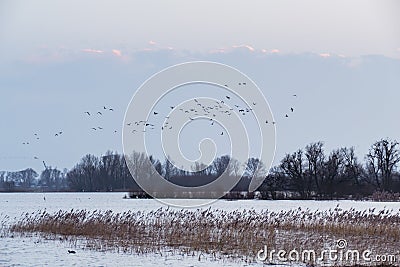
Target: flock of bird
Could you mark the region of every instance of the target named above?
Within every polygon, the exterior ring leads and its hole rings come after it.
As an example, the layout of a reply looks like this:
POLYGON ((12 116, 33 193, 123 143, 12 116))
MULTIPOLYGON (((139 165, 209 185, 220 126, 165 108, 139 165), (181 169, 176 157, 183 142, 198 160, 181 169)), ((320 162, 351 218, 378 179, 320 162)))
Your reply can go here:
MULTIPOLYGON (((214 125, 214 119, 219 115, 224 115, 231 116, 233 112, 237 112, 243 116, 254 111, 252 108, 247 106, 245 107, 235 104, 231 108, 228 104, 228 109, 224 104, 230 102, 232 97, 230 95, 226 95, 224 100, 217 101, 212 105, 205 105, 195 98, 191 107, 186 109, 180 108, 179 107, 179 111, 183 112, 187 116, 189 120, 193 121, 194 117, 201 116, 205 116, 209 117, 212 125, 214 125)), ((151 119, 147 120, 140 120, 127 122, 125 126, 132 127, 131 133, 146 132, 146 130, 155 130, 156 126, 154 122, 153 123, 151 119)), ((173 129, 169 121, 170 117, 166 115, 165 121, 160 127, 162 131, 173 129)), ((160 116, 158 111, 153 111, 152 114, 155 117, 160 116)), ((246 82, 242 82, 237 84, 240 86, 246 86, 246 82)), ((290 107, 290 113, 294 113, 294 107, 290 107)), ((289 113, 285 113, 285 118, 289 118, 289 113)), ((257 105, 256 102, 252 102, 253 107, 257 105)), ((170 109, 173 110, 176 106, 170 106, 170 109)), ((293 94, 292 97, 297 97, 297 94, 293 94)), ((267 119, 264 123, 270 123, 267 119)), ((274 120, 271 124, 277 124, 274 120)), ((222 131, 220 135, 225 135, 222 131)), ((228 87, 226 84, 223 86, 228 87)))
MULTIPOLYGON (((32 138, 29 140, 22 142, 23 147, 24 146, 28 146, 34 144, 34 142, 38 142, 43 138, 37 133, 33 133, 32 138)), ((101 110, 94 113, 98 116, 102 116, 106 112, 113 112, 115 108, 111 108, 104 106, 103 106, 101 110)), ((53 133, 53 137, 55 138, 59 138, 63 135, 64 131, 60 130, 53 133)), ((96 126, 98 127, 93 127, 90 129, 97 131, 97 130, 101 130, 105 129, 101 126, 96 126)), ((93 116, 93 115, 90 111, 87 111, 83 112, 86 116, 93 116)), ((35 161, 41 159, 36 155, 32 157, 35 161)), ((43 160, 43 164, 45 167, 46 170, 47 168, 46 164, 43 160)), ((114 130, 114 133, 117 133, 117 130, 114 130)))
MULTIPOLYGON (((102 111, 98 111, 97 110, 96 115, 101 116, 102 116, 104 115, 102 114, 107 111, 112 112, 114 111, 114 109, 109 107, 103 106, 103 112, 102 111)), ((100 126, 96 126, 98 127, 92 127, 91 130, 95 131, 100 130, 104 130, 104 127, 100 126)), ((88 111, 83 112, 88 116, 92 116, 92 114, 88 111)), ((115 130, 114 129, 114 133, 116 133, 119 131, 115 130)))
MULTIPOLYGON (((195 98, 191 107, 186 109, 179 107, 179 111, 186 115, 191 122, 195 117, 202 116, 208 117, 212 126, 214 122, 219 115, 231 116, 235 112, 240 115, 245 116, 248 114, 253 112, 251 105, 256 106, 257 102, 253 102, 248 106, 243 106, 233 103, 233 97, 227 94, 223 100, 215 101, 213 105, 204 104, 199 100, 195 98)), ((127 122, 126 126, 131 128, 131 133, 144 132, 147 130, 154 130, 159 127, 153 122, 151 117, 147 120, 142 120, 127 122)), ((87 117, 102 117, 107 112, 114 112, 114 108, 103 106, 101 109, 94 112, 90 111, 84 111, 83 113, 87 117)), ((171 130, 172 126, 170 122, 170 117, 166 116, 164 121, 160 127, 161 131, 167 130, 171 130)), ((105 127, 101 125, 89 128, 93 131, 101 131, 105 129, 105 127)), ((54 138, 59 138, 64 134, 63 129, 53 133, 54 138)), ((294 107, 290 107, 290 108, 284 117, 289 119, 289 114, 294 112, 294 107)), ((41 138, 37 132, 33 134, 34 141, 39 141, 41 138)), ((160 118, 160 112, 153 110, 151 115, 160 118)), ((27 146, 31 144, 33 140, 22 142, 22 145, 27 146)), ((238 86, 246 86, 246 82, 239 82, 238 86)), ((175 110, 175 106, 169 106, 171 110, 175 110)), ((34 156, 34 160, 39 160, 39 156, 34 156)), ((293 93, 292 97, 297 97, 297 95, 293 93)), ((224 135, 223 130, 219 135, 224 135)), ((270 123, 267 119, 265 123, 270 123)), ((117 133, 116 129, 112 132, 117 133)), ((44 160, 43 163, 47 169, 44 160)), ((271 123, 276 124, 273 120, 271 123)), ((224 86, 228 88, 228 85, 224 86)))

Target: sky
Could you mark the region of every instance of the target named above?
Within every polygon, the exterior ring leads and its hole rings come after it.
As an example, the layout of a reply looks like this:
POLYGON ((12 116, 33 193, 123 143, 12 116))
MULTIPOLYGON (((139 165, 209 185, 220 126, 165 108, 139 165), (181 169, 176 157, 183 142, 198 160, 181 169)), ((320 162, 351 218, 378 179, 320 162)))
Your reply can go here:
POLYGON ((388 56, 399 57, 400 33, 399 2, 395 0, 354 0, 320 1, 316 0, 294 1, 285 0, 265 1, 214 1, 210 0, 200 1, 161 1, 157 0, 143 1, 62 1, 41 0, 32 2, 3 0, 0 4, 0 35, 2 39, 1 47, 6 49, 6 55, 13 57, 23 54, 37 47, 97 48, 114 47, 119 50, 128 47, 145 48, 150 40, 162 46, 179 49, 200 50, 210 50, 244 44, 251 45, 258 49, 278 49, 283 52, 290 53, 306 52, 331 53, 350 55, 381 54, 388 56))
MULTIPOLYGON (((276 165, 284 155, 315 141, 324 140, 327 152, 334 148, 354 145, 361 158, 375 140, 387 137, 400 140, 399 112, 400 86, 400 2, 386 0, 322 1, 318 0, 296 1, 107 1, 6 1, 0 1, 0 170, 18 170, 31 167, 38 171, 43 169, 41 159, 57 168, 71 168, 87 153, 102 155, 108 150, 122 151, 122 131, 124 114, 132 96, 139 86, 152 75, 171 65, 194 60, 209 60, 231 65, 249 76, 262 90, 276 119, 277 135, 276 165), (104 115, 95 115, 99 110, 104 115), (91 130, 99 126, 104 129, 91 130), (289 111, 290 118, 284 118, 289 111), (290 107, 296 111, 291 114, 290 107)), ((185 153, 191 154, 192 141, 201 139, 201 131, 193 130, 185 140, 185 153)), ((221 98, 223 93, 215 90, 214 97, 221 98)))

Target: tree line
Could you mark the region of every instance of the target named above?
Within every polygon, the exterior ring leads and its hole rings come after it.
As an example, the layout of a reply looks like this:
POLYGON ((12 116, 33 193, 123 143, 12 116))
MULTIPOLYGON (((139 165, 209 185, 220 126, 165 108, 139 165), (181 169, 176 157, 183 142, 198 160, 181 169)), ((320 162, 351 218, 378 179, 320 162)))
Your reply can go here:
MULTIPOLYGON (((89 154, 83 157, 79 163, 71 170, 67 173, 66 178, 70 189, 77 191, 100 191, 123 190, 141 190, 134 179, 145 179, 155 175, 157 173, 172 183, 189 187, 204 185, 213 181, 223 174, 232 177, 240 178, 242 166, 238 161, 227 156, 222 156, 215 159, 211 165, 207 166, 197 163, 193 165, 190 171, 183 170, 175 166, 172 161, 168 158, 163 162, 151 156, 147 157, 145 153, 135 152, 126 157, 120 154, 109 151, 104 155, 99 157, 89 154)), ((258 159, 252 158, 245 164, 244 177, 239 181, 234 190, 246 191, 252 175, 261 175, 267 173, 264 165, 258 159)))
POLYGON ((325 153, 323 143, 319 142, 308 144, 304 149, 300 149, 290 154, 286 154, 278 166, 274 167, 267 176, 260 190, 272 198, 283 198, 286 196, 280 196, 279 192, 293 192, 295 197, 303 199, 318 198, 327 199, 347 197, 358 198, 372 195, 375 192, 383 192, 400 193, 400 174, 397 169, 400 161, 399 142, 387 139, 382 139, 374 143, 365 156, 364 163, 357 158, 354 147, 347 148, 347 147, 336 149, 327 154, 325 153))
POLYGON ((39 175, 32 168, 17 172, 0 172, 0 190, 9 191, 20 189, 38 188, 50 191, 141 191, 133 178, 145 179, 158 173, 172 183, 184 186, 197 186, 204 185, 213 181, 223 174, 231 177, 241 179, 232 191, 247 191, 251 177, 265 179, 258 190, 261 198, 276 199, 292 198, 305 199, 359 198, 370 196, 376 192, 389 192, 396 193, 400 192, 400 174, 398 168, 400 157, 399 143, 395 140, 382 139, 372 144, 362 161, 357 158, 354 147, 342 147, 326 153, 323 142, 312 143, 292 153, 287 153, 282 160, 267 173, 266 167, 258 158, 250 158, 244 164, 226 155, 216 158, 210 166, 205 166, 199 163, 194 164, 191 171, 186 171, 176 167, 168 157, 163 162, 151 156, 147 157, 145 153, 134 152, 128 156, 109 151, 100 157, 90 154, 86 155, 70 170, 61 171, 56 168, 48 167, 39 175))
POLYGON ((56 168, 48 167, 39 174, 31 168, 28 168, 24 170, 12 172, 0 171, 0 191, 37 191, 38 189, 48 191, 64 191, 69 189, 68 184, 66 179, 67 169, 65 169, 62 171, 56 168))

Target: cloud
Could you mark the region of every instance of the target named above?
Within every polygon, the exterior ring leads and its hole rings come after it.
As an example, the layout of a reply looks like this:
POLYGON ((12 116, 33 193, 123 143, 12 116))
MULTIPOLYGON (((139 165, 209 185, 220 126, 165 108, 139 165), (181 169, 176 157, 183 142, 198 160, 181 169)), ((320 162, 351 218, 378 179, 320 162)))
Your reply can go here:
POLYGON ((120 50, 114 49, 112 51, 113 54, 119 57, 123 56, 122 55, 122 52, 120 50))
POLYGON ((261 49, 262 54, 263 53, 267 53, 268 51, 265 49, 261 49))
POLYGON ((273 49, 272 51, 271 49, 271 53, 277 53, 281 52, 277 49, 273 49))
POLYGON ((243 44, 244 45, 234 45, 231 47, 236 48, 245 48, 252 52, 256 51, 255 50, 252 46, 243 44))
POLYGON ((87 48, 89 49, 84 49, 81 51, 89 53, 94 53, 101 54, 105 52, 101 50, 99 50, 93 49, 87 48))
POLYGON ((331 56, 329 53, 320 53, 319 56, 325 58, 327 58, 331 56))
POLYGON ((147 43, 151 45, 155 45, 158 44, 154 41, 151 40, 147 43))

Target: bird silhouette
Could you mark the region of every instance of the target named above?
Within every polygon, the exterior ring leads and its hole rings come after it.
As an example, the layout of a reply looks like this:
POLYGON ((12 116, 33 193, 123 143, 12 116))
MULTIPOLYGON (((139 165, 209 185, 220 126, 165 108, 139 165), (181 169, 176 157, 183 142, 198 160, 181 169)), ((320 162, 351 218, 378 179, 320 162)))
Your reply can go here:
POLYGON ((287 113, 285 116, 287 119, 289 117, 287 113))
POLYGON ((101 115, 103 114, 99 111, 98 110, 97 114, 101 115))
POLYGON ((102 127, 98 127, 99 131, 100 130, 104 129, 102 127))
POLYGON ((36 160, 40 159, 36 156, 34 156, 34 159, 36 160))
POLYGON ((85 114, 87 114, 89 117, 91 115, 90 112, 86 111, 85 114))
POLYGON ((222 131, 220 135, 223 135, 225 133, 223 132, 222 131))
POLYGON ((294 112, 294 108, 292 107, 290 108, 291 112, 294 112))
POLYGON ((154 115, 157 115, 159 113, 157 112, 153 112, 154 115))
POLYGON ((107 109, 104 105, 103 108, 105 111, 107 109))
POLYGON ((229 101, 230 97, 230 96, 226 96, 226 97, 229 101))
POLYGON ((68 250, 68 253, 71 254, 76 254, 76 251, 72 250, 68 250))
POLYGON ((114 111, 114 109, 113 108, 109 108, 109 111, 114 111))
POLYGON ((96 130, 97 130, 97 129, 93 127, 90 129, 96 130))
POLYGON ((297 97, 297 95, 295 94, 293 94, 293 97, 297 97))

